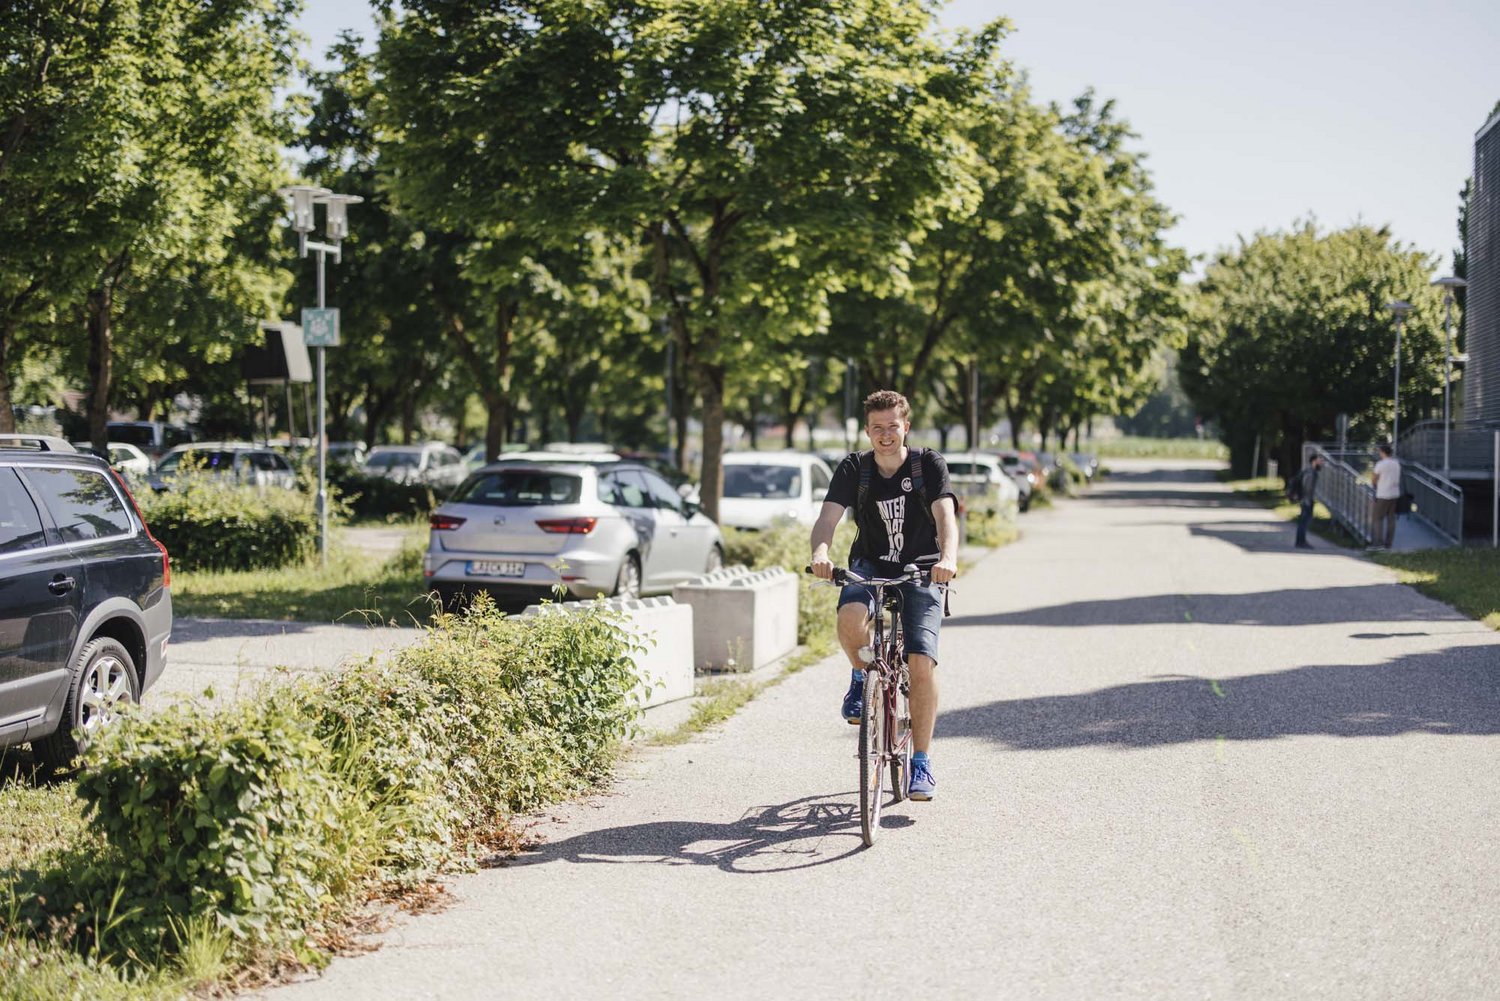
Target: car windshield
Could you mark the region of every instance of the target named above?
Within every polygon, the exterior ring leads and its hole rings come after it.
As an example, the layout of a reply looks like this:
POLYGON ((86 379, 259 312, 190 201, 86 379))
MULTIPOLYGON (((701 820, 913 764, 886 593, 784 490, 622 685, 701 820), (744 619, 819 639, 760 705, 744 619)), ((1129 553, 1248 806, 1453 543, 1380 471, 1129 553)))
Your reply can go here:
POLYGON ((798 467, 775 465, 747 465, 725 465, 723 496, 730 498, 753 499, 786 499, 801 496, 801 471, 798 467))
POLYGON ((573 504, 579 501, 582 488, 581 479, 574 475, 536 470, 496 470, 472 476, 461 485, 451 498, 450 502, 500 507, 573 504))
POLYGON ((389 451, 372 453, 366 460, 366 466, 375 469, 420 468, 421 453, 414 451, 389 451))
POLYGON ((151 426, 111 425, 107 429, 107 437, 108 441, 122 442, 148 448, 154 445, 154 430, 151 426))
POLYGON ((174 452, 164 457, 158 467, 158 472, 168 472, 183 467, 190 469, 213 470, 224 470, 233 468, 236 453, 232 451, 192 449, 182 452, 174 452))

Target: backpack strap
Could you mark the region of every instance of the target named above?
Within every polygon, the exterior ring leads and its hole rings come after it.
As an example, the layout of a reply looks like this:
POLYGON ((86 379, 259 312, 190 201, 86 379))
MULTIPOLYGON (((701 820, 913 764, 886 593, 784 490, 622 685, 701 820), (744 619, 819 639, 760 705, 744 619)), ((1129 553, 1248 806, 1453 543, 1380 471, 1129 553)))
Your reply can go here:
POLYGON ((922 458, 926 453, 926 448, 910 448, 909 453, 909 465, 914 494, 918 502, 919 508, 930 521, 931 514, 925 490, 922 458))
POLYGON ((858 461, 859 477, 858 482, 856 515, 857 519, 865 508, 869 493, 874 468, 873 450, 858 453, 858 461))

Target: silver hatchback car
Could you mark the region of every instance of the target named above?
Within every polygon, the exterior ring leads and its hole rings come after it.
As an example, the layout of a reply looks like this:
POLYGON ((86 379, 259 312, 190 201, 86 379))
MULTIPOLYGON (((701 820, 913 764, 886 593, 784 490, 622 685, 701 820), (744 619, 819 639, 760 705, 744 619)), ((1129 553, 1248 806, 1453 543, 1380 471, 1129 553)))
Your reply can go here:
POLYGON ((585 598, 601 595, 635 596, 670 590, 673 586, 723 565, 723 542, 718 526, 654 472, 637 463, 560 456, 532 461, 509 460, 487 465, 469 476, 430 517, 430 540, 423 564, 427 583, 450 607, 465 594, 485 590, 503 604, 551 598, 560 584, 569 596, 585 598))

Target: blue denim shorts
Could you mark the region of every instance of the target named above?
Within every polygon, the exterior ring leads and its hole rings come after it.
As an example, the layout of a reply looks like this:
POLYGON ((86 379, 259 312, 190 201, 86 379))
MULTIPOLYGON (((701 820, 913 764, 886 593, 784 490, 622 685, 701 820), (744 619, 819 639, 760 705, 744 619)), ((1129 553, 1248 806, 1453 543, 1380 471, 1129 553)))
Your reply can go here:
MULTIPOLYGON (((913 583, 906 583, 894 588, 901 594, 900 605, 905 649, 908 655, 922 654, 937 662, 939 633, 943 616, 943 590, 936 585, 923 586, 913 583)), ((842 588, 838 603, 840 608, 850 604, 863 604, 870 616, 874 616, 874 588, 861 584, 848 584, 842 588)), ((871 562, 861 559, 853 562, 849 568, 862 576, 878 576, 879 572, 871 562)))

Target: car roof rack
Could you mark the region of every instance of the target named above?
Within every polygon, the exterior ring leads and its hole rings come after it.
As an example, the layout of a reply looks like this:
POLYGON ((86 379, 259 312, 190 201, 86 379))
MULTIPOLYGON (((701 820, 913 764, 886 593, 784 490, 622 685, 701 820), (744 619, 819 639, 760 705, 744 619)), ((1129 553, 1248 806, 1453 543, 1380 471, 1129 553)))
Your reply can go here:
POLYGON ((77 449, 68 441, 58 436, 22 434, 0 434, 0 448, 17 448, 41 452, 61 452, 76 453, 77 449))

